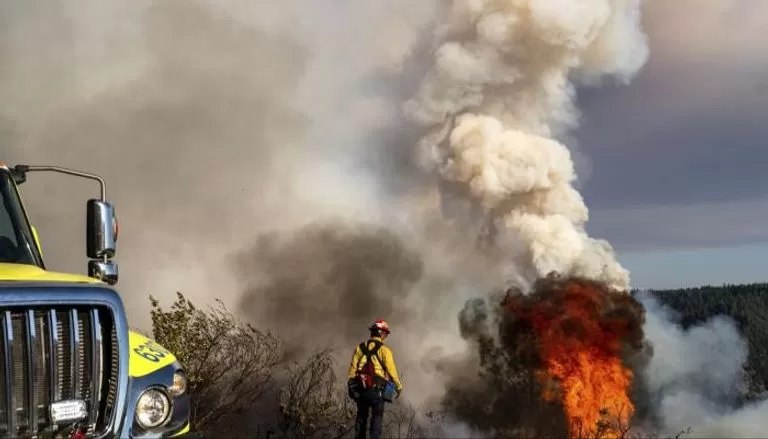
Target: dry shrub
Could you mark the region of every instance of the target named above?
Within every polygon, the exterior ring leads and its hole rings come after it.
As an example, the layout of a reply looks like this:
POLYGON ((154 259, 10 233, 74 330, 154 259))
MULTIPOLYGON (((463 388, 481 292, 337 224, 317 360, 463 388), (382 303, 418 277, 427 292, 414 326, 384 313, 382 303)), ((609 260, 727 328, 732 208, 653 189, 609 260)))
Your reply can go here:
POLYGON ((168 349, 174 352, 187 373, 192 401, 191 430, 201 432, 230 432, 230 428, 239 418, 248 413, 257 402, 272 389, 274 378, 273 369, 281 363, 282 351, 280 340, 272 334, 262 332, 238 320, 217 300, 216 305, 208 310, 199 310, 179 292, 169 311, 163 310, 155 298, 150 297, 152 308, 153 337, 168 349))

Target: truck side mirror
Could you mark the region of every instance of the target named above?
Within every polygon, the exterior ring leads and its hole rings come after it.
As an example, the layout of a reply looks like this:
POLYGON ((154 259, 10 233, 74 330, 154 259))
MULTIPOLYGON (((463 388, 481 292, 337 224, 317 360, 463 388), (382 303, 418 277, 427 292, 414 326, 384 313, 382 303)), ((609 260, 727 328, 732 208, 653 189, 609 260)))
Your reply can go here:
POLYGON ((110 260, 115 254, 118 229, 114 206, 109 202, 98 199, 90 199, 87 203, 86 233, 87 255, 90 260, 88 266, 89 275, 111 284, 117 283, 118 275, 117 265, 110 260))
POLYGON ((92 260, 88 262, 88 274, 89 276, 100 280, 110 285, 115 285, 118 281, 119 276, 117 264, 111 261, 92 260))

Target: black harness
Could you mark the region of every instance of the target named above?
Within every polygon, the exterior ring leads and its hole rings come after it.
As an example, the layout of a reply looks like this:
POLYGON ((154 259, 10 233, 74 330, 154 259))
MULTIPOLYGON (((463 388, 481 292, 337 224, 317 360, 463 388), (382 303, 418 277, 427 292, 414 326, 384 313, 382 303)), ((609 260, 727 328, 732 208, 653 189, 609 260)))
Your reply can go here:
POLYGON ((383 344, 381 341, 375 340, 369 340, 366 342, 362 342, 359 346, 363 355, 358 361, 358 373, 360 373, 359 361, 364 357, 366 358, 366 365, 364 366, 370 365, 371 375, 374 383, 383 386, 387 380, 375 374, 375 368, 372 362, 372 357, 375 356, 382 368, 386 376, 390 376, 385 364, 378 355, 379 350, 383 344), (369 350, 367 345, 372 341, 374 344, 373 348, 369 350))

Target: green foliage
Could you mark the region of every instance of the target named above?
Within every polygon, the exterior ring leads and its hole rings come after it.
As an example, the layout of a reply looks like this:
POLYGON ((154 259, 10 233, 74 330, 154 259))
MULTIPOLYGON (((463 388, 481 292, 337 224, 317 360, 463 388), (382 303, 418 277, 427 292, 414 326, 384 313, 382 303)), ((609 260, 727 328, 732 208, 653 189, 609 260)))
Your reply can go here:
POLYGON ((181 294, 177 292, 177 299, 168 311, 163 310, 155 298, 150 297, 152 308, 151 313, 154 339, 174 353, 187 372, 191 396, 194 402, 191 418, 192 429, 196 431, 221 431, 221 426, 251 409, 262 396, 271 389, 273 376, 272 369, 280 363, 282 350, 279 339, 271 334, 262 332, 237 320, 219 300, 210 310, 199 310, 181 294))

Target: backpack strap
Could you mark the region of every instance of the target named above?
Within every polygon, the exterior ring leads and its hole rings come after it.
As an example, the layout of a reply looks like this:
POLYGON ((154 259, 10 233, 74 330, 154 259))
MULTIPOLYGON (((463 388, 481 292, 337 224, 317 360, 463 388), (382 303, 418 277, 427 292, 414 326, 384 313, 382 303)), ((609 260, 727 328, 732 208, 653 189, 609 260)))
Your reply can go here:
MULTIPOLYGON (((359 346, 362 352, 364 357, 366 357, 367 363, 371 363, 371 357, 375 356, 379 362, 384 372, 387 376, 390 376, 385 364, 378 355, 379 350, 383 344, 382 342, 375 340, 369 340, 365 342, 362 342, 359 346), (373 348, 369 350, 368 347, 368 343, 371 341, 375 344, 373 348)), ((359 372, 359 370, 359 359, 357 368, 359 372)))

